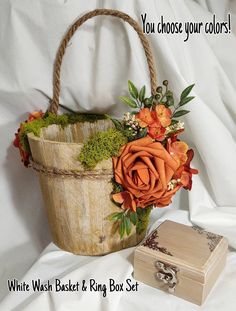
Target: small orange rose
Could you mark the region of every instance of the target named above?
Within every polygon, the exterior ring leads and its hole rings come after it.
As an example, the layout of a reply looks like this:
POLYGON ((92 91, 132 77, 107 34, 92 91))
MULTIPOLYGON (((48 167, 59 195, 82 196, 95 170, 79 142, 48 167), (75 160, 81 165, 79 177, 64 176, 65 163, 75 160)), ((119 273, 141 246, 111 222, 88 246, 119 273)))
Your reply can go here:
MULTIPOLYGON (((172 190, 168 190, 168 184, 179 167, 178 161, 173 158, 163 146, 160 142, 155 142, 152 138, 147 136, 147 137, 136 140, 124 145, 121 149, 121 154, 117 157, 113 157, 113 161, 114 173, 116 182, 122 185, 125 190, 125 194, 121 192, 121 197, 117 196, 113 197, 115 201, 119 200, 120 204, 128 202, 123 195, 128 196, 127 191, 130 195, 129 200, 133 202, 130 203, 129 208, 134 210, 134 206, 144 208, 153 204, 159 207, 163 207, 169 205, 172 197, 181 186, 179 185, 172 190)), ((124 208, 127 208, 127 204, 124 208)))

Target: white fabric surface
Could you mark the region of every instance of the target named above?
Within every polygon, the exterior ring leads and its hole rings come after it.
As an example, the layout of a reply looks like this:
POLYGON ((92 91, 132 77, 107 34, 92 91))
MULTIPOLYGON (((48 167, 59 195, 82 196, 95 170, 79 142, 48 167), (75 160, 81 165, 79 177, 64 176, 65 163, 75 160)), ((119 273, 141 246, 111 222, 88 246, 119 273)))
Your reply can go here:
MULTIPOLYGON (((0 243, 0 283, 2 297, 7 294, 6 282, 7 278, 26 278, 39 277, 45 279, 57 276, 74 279, 92 277, 105 281, 112 276, 118 280, 124 280, 132 271, 130 260, 133 249, 126 250, 100 258, 74 256, 59 250, 51 244, 39 255, 50 241, 50 237, 37 178, 31 170, 22 167, 16 150, 11 144, 14 133, 18 125, 30 111, 47 108, 48 98, 52 96, 52 73, 54 57, 62 36, 69 25, 80 15, 90 10, 101 7, 119 9, 138 19, 140 14, 146 12, 150 21, 157 20, 161 14, 171 21, 201 20, 205 21, 211 19, 213 12, 221 19, 231 10, 232 30, 236 31, 236 1, 216 0, 187 0, 114 1, 43 0, 0 0, 0 120, 1 138, 0 161, 1 168, 0 181, 1 197, 0 224, 1 228, 0 243)), ((189 217, 192 222, 214 232, 225 235, 229 240, 232 247, 236 248, 236 194, 235 187, 236 165, 236 108, 235 104, 236 92, 236 63, 235 59, 236 43, 235 32, 227 35, 192 35, 186 43, 183 42, 184 35, 149 35, 156 59, 159 81, 168 78, 175 93, 179 94, 183 88, 192 83, 196 83, 194 91, 196 98, 189 108, 191 112, 185 119, 187 130, 185 136, 188 142, 195 150, 194 166, 199 169, 200 174, 194 178, 193 190, 189 193, 182 191, 175 199, 172 207, 154 212, 152 219, 152 224, 159 218, 161 213, 177 221, 187 222, 187 212, 177 210, 169 216, 168 211, 172 208, 189 210, 189 217)), ((125 109, 116 98, 127 91, 126 81, 129 79, 139 86, 150 85, 145 59, 136 35, 128 25, 108 17, 91 20, 77 32, 68 48, 62 70, 62 86, 61 103, 83 112, 107 112, 120 116, 125 109)), ((155 310, 159 308, 163 310, 197 310, 195 306, 142 285, 138 294, 112 295, 103 300, 99 295, 49 295, 9 294, 0 305, 0 310, 10 310, 18 306, 18 310, 87 310, 87 306, 91 303, 89 310, 155 310)), ((236 254, 232 251, 229 255, 226 268, 214 292, 202 309, 207 310, 235 310, 235 300, 233 292, 236 288, 235 273, 236 254)))
MULTIPOLYGON (((1 310, 29 311, 34 310, 42 310, 46 311, 51 310, 67 311, 82 310, 117 311, 130 310, 128 311, 147 310, 162 310, 169 311, 178 310, 193 311, 197 310, 210 311, 220 310, 235 311, 235 297, 236 257, 234 252, 228 254, 226 266, 204 305, 200 307, 191 303, 158 290, 139 282, 138 292, 108 292, 106 298, 102 297, 102 292, 93 292, 89 291, 85 292, 32 292, 10 293, 3 301, 1 305, 1 310)), ((40 278, 43 281, 50 280, 53 285, 54 278, 60 279, 62 283, 68 283, 70 279, 72 283, 83 280, 95 279, 97 283, 104 283, 108 284, 109 279, 113 278, 116 283, 125 283, 125 280, 130 278, 135 282, 132 278, 133 267, 132 265, 134 248, 128 249, 101 257, 92 257, 78 256, 59 250, 52 242, 39 257, 37 261, 26 274, 22 280, 30 284, 32 279, 40 278)), ((191 225, 188 220, 186 211, 174 211, 172 210, 159 220, 161 221, 168 219, 191 225)))

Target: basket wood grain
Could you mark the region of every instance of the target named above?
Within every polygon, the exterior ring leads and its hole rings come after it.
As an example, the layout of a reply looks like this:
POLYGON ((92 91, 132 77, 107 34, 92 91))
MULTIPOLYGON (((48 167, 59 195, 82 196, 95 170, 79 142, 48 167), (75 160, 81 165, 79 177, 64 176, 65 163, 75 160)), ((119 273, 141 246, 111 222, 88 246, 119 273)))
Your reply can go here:
POLYGON ((112 213, 121 211, 118 207, 114 205, 110 199, 112 188, 111 180, 113 172, 111 159, 105 160, 98 164, 94 170, 88 172, 84 170, 77 158, 83 144, 79 143, 87 139, 90 133, 103 130, 111 126, 109 121, 105 120, 94 123, 78 123, 63 129, 56 125, 49 126, 43 130, 40 137, 37 137, 32 134, 28 134, 32 156, 35 162, 39 163, 45 167, 53 167, 59 169, 79 172, 82 174, 77 178, 57 174, 53 175, 38 172, 42 193, 46 208, 50 229, 54 243, 63 249, 76 254, 87 255, 100 255, 120 250, 127 247, 134 246, 142 240, 143 234, 139 235, 133 230, 130 236, 120 240, 116 224, 105 218, 112 213))

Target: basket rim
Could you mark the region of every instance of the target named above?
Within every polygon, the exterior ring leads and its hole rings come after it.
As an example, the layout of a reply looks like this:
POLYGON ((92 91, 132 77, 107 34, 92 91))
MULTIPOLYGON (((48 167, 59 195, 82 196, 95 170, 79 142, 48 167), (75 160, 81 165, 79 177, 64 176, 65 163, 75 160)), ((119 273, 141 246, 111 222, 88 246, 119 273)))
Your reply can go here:
POLYGON ((85 144, 83 143, 64 142, 58 141, 53 140, 45 139, 39 136, 39 137, 35 135, 32 132, 27 134, 27 137, 36 141, 43 141, 45 143, 51 143, 55 144, 68 145, 68 144, 71 145, 82 146, 85 144))
MULTIPOLYGON (((64 144, 69 145, 67 144, 71 145, 82 146, 84 145, 84 143, 66 142, 58 141, 47 139, 45 139, 40 136, 36 136, 33 132, 31 132, 27 134, 27 137, 36 141, 43 141, 45 143, 52 143, 64 145, 64 144)), ((58 124, 51 124, 46 127, 47 128, 54 126, 60 127, 60 125, 58 124)), ((71 124, 67 124, 66 127, 69 126, 73 125, 77 123, 78 123, 82 123, 80 122, 78 122, 71 124)), ((96 120, 95 122, 103 121, 105 120, 110 121, 106 119, 102 120, 96 120)), ((83 123, 90 123, 92 122, 84 121, 86 122, 82 122, 83 123)), ((41 135, 41 133, 39 134, 41 135)))

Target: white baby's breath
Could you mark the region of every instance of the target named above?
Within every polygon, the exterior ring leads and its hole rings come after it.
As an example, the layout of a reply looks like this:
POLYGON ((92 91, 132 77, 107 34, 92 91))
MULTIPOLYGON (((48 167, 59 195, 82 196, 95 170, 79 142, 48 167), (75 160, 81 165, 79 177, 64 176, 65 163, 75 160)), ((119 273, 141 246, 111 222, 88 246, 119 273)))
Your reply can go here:
POLYGON ((167 127, 166 128, 166 134, 168 134, 176 132, 179 130, 185 129, 184 128, 184 122, 178 121, 178 123, 171 125, 167 127))
POLYGON ((168 191, 174 190, 179 183, 180 183, 180 179, 171 179, 169 183, 168 182, 167 187, 168 191))

